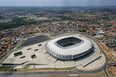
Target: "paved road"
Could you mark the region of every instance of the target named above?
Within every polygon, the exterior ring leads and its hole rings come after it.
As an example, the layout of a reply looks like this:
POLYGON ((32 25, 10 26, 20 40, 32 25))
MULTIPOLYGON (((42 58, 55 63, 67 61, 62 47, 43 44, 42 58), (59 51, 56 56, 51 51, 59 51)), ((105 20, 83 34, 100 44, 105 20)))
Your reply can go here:
POLYGON ((109 77, 109 75, 108 75, 106 70, 108 65, 108 60, 107 56, 104 51, 99 45, 96 41, 96 43, 97 43, 99 47, 102 51, 105 56, 106 60, 106 63, 103 69, 104 69, 105 74, 106 72, 107 77, 109 77))
MULTIPOLYGON (((96 43, 99 47, 103 54, 105 55, 106 61, 105 65, 99 70, 104 70, 105 74, 106 72, 107 77, 109 77, 109 75, 108 75, 106 70, 108 65, 108 60, 107 56, 104 51, 99 44, 95 41, 96 43)), ((94 40, 91 36, 84 34, 83 34, 79 32, 81 34, 93 40, 94 40)))
MULTIPOLYGON (((106 68, 110 65, 116 65, 116 63, 108 63, 108 59, 105 53, 99 45, 98 43, 98 45, 99 47, 105 56, 106 58, 106 64, 102 67, 101 68, 94 71, 81 71, 77 69, 73 71, 51 71, 37 72, 12 72, 4 73, 0 73, 0 77, 20 77, 20 76, 24 77, 22 76, 27 77, 31 77, 29 76, 33 77, 31 76, 35 77, 39 76, 39 77, 43 75, 46 75, 47 76, 49 74, 80 74, 93 73, 98 73, 102 71, 105 71, 106 75, 109 77, 109 76, 106 71, 106 68)), ((93 38, 89 37, 90 38, 94 40, 93 38)), ((82 33, 82 35, 83 35, 83 34, 82 33)), ((88 37, 88 36, 87 35, 87 37, 88 37)), ((45 77, 46 76, 44 76, 44 77, 45 77)))
MULTIPOLYGON (((104 70, 105 74, 106 72, 107 77, 109 77, 109 76, 106 70, 108 66, 116 65, 116 62, 108 63, 108 58, 104 51, 99 44, 95 41, 96 43, 99 47, 104 55, 105 55, 106 61, 105 65, 99 70, 104 70)), ((85 34, 83 34, 79 32, 78 33, 83 35, 87 37, 93 39, 91 40, 95 40, 90 36, 85 34)))
POLYGON ((17 46, 21 44, 21 43, 25 40, 21 38, 21 40, 16 44, 14 48, 7 52, 7 53, 1 60, 0 58, 0 63, 1 63, 14 51, 15 51, 17 46))
MULTIPOLYGON (((16 47, 22 43, 27 39, 33 36, 34 35, 36 34, 33 34, 31 35, 26 38, 21 38, 19 42, 16 44, 14 48, 7 52, 7 53, 1 60, 0 58, 0 63, 1 63, 14 51, 16 51, 16 47)), ((17 49, 18 50, 21 48, 17 49)))

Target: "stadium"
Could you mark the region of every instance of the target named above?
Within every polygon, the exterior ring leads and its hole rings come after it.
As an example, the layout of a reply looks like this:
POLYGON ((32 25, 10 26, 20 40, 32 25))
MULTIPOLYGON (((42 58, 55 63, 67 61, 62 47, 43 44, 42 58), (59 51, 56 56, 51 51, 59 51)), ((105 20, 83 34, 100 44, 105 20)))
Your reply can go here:
POLYGON ((47 42, 46 47, 47 52, 54 57, 61 60, 72 60, 80 57, 83 56, 93 50, 93 45, 91 41, 86 39, 85 38, 74 35, 69 35, 71 36, 66 36, 54 39, 47 42))

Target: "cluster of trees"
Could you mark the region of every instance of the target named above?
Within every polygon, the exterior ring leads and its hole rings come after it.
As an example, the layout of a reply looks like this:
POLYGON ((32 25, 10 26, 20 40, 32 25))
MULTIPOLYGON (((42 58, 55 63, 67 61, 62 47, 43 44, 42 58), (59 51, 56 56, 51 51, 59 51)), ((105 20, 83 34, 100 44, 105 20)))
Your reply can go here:
POLYGON ((29 19, 27 21, 27 18, 15 18, 11 21, 6 23, 0 23, 0 29, 5 29, 14 28, 25 25, 29 25, 37 23, 36 21, 29 19))
POLYGON ((84 19, 78 19, 78 21, 83 22, 87 22, 93 24, 100 24, 97 20, 93 19, 94 20, 84 19))
POLYGON ((72 18, 65 16, 57 16, 57 17, 62 19, 63 20, 74 20, 72 18))
POLYGON ((55 10, 47 10, 47 13, 52 13, 61 14, 72 13, 72 11, 68 9, 59 9, 55 10))
POLYGON ((0 15, 0 19, 3 19, 5 17, 1 16, 0 15))
POLYGON ((86 30, 77 30, 80 32, 86 32, 86 30))
POLYGON ((110 17, 106 16, 102 16, 101 19, 102 19, 110 21, 111 20, 110 17))

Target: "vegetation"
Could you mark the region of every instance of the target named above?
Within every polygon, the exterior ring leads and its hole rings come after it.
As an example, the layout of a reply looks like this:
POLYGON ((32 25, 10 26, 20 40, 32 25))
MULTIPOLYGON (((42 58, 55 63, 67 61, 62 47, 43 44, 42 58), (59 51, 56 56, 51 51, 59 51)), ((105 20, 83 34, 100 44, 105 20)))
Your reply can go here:
POLYGON ((47 10, 48 13, 54 14, 54 13, 58 14, 71 13, 72 13, 72 11, 67 9, 62 9, 58 10, 47 10))
POLYGON ((15 58, 16 57, 22 55, 22 54, 21 50, 20 52, 14 53, 15 58))
POLYGON ((78 19, 78 21, 83 22, 87 21, 88 22, 92 21, 91 20, 85 19, 78 19))
POLYGON ((65 16, 56 16, 62 19, 63 20, 72 20, 72 18, 65 16))
POLYGON ((86 30, 77 30, 80 32, 86 32, 86 30))
POLYGON ((37 23, 37 22, 31 19, 23 18, 15 18, 11 21, 6 23, 0 23, 0 29, 5 29, 14 28, 25 25, 29 25, 37 23))
POLYGON ((19 49, 23 43, 22 43, 15 48, 18 49, 19 49))
POLYGON ((63 45, 63 47, 66 47, 71 46, 76 44, 78 43, 71 43, 63 45))
POLYGON ((78 21, 83 22, 87 22, 93 24, 100 24, 100 23, 93 19, 94 20, 84 19, 78 19, 78 21))
POLYGON ((102 16, 101 19, 108 20, 112 20, 107 16, 102 16))
POLYGON ((62 70, 63 71, 68 70, 66 71, 75 69, 75 67, 70 67, 68 68, 40 68, 36 69, 38 68, 34 69, 28 69, 30 68, 26 69, 28 68, 17 69, 17 71, 57 71, 62 70))
POLYGON ((10 68, 10 66, 0 66, 0 72, 7 72, 10 68))
POLYGON ((93 14, 88 14, 84 16, 92 17, 90 16, 97 16, 93 14))
POLYGON ((0 19, 3 19, 5 17, 1 16, 0 15, 0 19))
POLYGON ((20 44, 15 48, 18 49, 21 47, 21 44, 22 46, 25 41, 24 42, 20 44))
POLYGON ((30 67, 31 66, 25 66, 24 69, 26 69, 30 67))

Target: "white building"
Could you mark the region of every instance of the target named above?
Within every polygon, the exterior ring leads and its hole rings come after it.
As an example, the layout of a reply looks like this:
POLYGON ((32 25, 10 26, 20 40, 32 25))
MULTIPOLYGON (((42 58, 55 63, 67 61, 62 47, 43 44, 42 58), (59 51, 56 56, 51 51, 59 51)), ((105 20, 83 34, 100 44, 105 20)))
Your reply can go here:
POLYGON ((65 60, 71 60, 82 56, 86 54, 91 51, 92 51, 93 47, 93 46, 92 42, 84 38, 78 36, 74 36, 70 35, 72 36, 66 36, 54 39, 50 41, 46 44, 46 49, 48 52, 50 54, 54 57, 58 59, 65 60))

